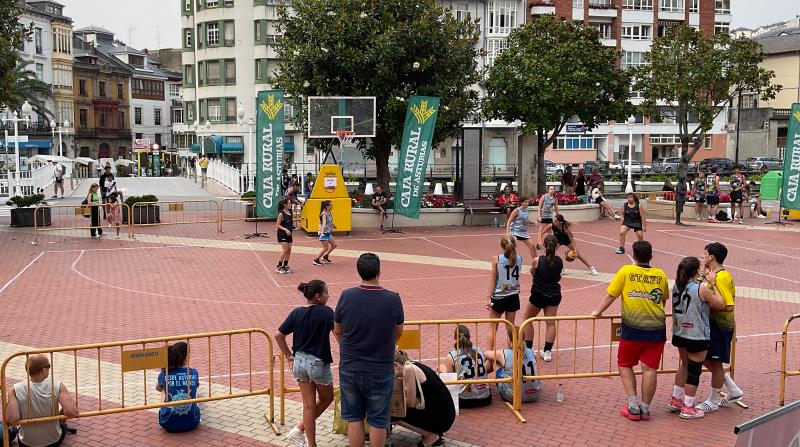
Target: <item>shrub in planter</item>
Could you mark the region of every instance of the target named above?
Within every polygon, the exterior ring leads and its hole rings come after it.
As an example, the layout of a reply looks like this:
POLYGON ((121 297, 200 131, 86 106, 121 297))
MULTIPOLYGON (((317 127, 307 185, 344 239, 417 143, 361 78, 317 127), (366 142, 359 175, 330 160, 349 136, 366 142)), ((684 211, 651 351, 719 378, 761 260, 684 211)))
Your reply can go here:
POLYGON ((254 204, 254 200, 256 196, 255 191, 248 191, 240 195, 240 199, 247 202, 245 206, 246 208, 246 219, 255 219, 256 217, 254 204))
POLYGON ((51 208, 39 208, 33 206, 40 203, 47 204, 44 201, 44 195, 40 194, 36 194, 28 196, 15 196, 10 198, 6 203, 7 206, 13 206, 11 213, 11 221, 10 226, 15 227, 34 227, 34 213, 36 213, 36 226, 51 226, 51 208))
POLYGON ((160 223, 160 205, 151 202, 157 202, 158 198, 153 195, 145 195, 141 196, 130 196, 124 202, 127 206, 122 208, 122 217, 124 225, 129 223, 128 210, 130 206, 130 211, 133 215, 133 224, 149 224, 160 223), (148 203, 145 205, 133 206, 139 203, 148 203))

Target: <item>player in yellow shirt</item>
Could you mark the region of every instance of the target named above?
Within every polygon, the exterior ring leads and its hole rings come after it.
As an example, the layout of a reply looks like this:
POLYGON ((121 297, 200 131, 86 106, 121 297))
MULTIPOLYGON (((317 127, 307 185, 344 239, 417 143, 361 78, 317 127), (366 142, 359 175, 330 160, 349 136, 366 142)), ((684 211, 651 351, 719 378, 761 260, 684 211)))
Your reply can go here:
POLYGON ((731 344, 735 327, 734 307, 735 293, 735 285, 732 277, 723 265, 728 253, 727 248, 723 244, 716 242, 705 245, 705 253, 703 262, 707 272, 715 272, 714 280, 708 282, 708 288, 716 288, 723 299, 725 307, 722 311, 712 310, 709 315, 711 342, 704 365, 713 373, 711 382, 712 390, 708 399, 696 407, 706 413, 718 410, 720 406, 725 406, 739 400, 743 397, 743 392, 724 369, 724 364, 730 363, 731 344), (728 389, 725 398, 721 397, 721 391, 723 384, 728 389))
POLYGON ((622 383, 629 403, 619 410, 623 416, 631 420, 650 420, 650 406, 656 390, 657 382, 657 373, 666 340, 665 302, 669 299, 668 278, 664 271, 648 265, 652 258, 652 245, 646 241, 638 241, 633 244, 634 265, 627 265, 620 268, 607 290, 607 295, 592 316, 599 317, 613 303, 616 298, 621 297, 622 326, 618 352, 618 366, 622 383), (637 384, 633 369, 640 362, 642 370, 642 396, 640 401, 637 394, 637 384))

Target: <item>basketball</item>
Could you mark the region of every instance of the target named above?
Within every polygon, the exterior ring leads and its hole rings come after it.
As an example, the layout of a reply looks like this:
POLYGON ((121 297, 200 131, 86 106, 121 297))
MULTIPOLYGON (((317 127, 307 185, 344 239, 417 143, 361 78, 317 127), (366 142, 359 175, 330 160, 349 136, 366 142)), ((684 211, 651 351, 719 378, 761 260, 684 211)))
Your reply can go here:
POLYGON ((577 253, 576 252, 572 250, 568 250, 565 255, 565 260, 569 262, 570 262, 574 261, 577 257, 577 253))

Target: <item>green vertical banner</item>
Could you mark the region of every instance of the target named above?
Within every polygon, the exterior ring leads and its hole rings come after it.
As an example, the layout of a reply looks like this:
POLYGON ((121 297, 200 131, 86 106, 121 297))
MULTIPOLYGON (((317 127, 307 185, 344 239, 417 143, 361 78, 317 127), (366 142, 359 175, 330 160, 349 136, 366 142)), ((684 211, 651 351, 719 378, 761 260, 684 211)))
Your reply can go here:
POLYGON ((256 168, 256 217, 276 218, 278 214, 278 203, 281 197, 281 176, 284 160, 284 139, 285 133, 284 104, 284 90, 266 90, 258 93, 257 101, 256 168))
POLYGON ((800 103, 793 103, 789 120, 790 121, 787 136, 787 143, 784 155, 784 165, 782 181, 781 207, 785 209, 800 210, 800 103))
POLYGON ((439 105, 439 97, 412 96, 409 101, 407 113, 401 146, 401 151, 396 182, 396 196, 394 202, 394 211, 399 214, 414 219, 418 219, 424 189, 425 176, 439 105))

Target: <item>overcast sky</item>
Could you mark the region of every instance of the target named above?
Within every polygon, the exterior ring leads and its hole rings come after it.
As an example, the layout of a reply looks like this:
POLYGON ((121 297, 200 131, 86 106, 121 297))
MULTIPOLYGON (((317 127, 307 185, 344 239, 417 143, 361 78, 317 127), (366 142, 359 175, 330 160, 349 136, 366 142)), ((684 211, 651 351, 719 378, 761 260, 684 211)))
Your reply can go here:
MULTIPOLYGON (((64 14, 72 18, 76 29, 91 25, 100 26, 114 32, 117 38, 138 49, 175 48, 180 47, 180 19, 179 2, 175 0, 56 0, 65 5, 64 14)), ((789 19, 800 14, 800 0, 732 0, 732 27, 755 27, 789 19)))

